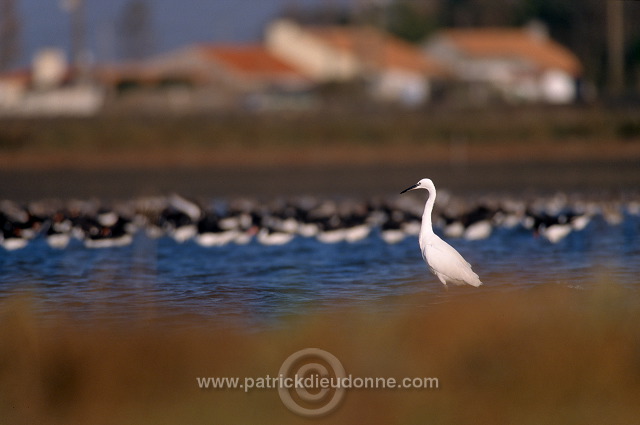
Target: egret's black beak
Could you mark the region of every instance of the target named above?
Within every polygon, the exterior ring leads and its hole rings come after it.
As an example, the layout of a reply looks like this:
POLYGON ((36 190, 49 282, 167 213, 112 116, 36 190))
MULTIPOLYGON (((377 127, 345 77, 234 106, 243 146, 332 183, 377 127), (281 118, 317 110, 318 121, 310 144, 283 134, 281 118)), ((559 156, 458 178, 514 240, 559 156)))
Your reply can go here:
POLYGON ((400 194, 402 194, 415 188, 418 186, 418 183, 415 184, 400 192, 400 194))

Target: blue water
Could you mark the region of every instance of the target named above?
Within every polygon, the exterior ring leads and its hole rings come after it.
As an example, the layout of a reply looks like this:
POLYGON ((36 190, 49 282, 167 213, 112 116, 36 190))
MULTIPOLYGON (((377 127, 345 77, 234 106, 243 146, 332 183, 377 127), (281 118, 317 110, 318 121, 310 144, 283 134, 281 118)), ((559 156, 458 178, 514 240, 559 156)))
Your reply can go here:
POLYGON ((298 237, 284 246, 263 246, 254 241, 244 246, 231 245, 206 249, 190 241, 180 244, 169 238, 151 239, 140 232, 131 245, 119 248, 89 249, 76 240, 65 249, 52 249, 40 237, 21 250, 0 252, 0 300, 18 294, 27 294, 43 314, 63 312, 80 319, 106 315, 125 320, 149 317, 194 314, 222 320, 237 317, 257 322, 332 308, 336 305, 373 306, 383 310, 387 301, 413 294, 429 294, 429 302, 443 302, 454 291, 508 291, 525 289, 545 284, 563 285, 579 290, 604 280, 636 290, 640 289, 640 217, 626 215, 623 224, 612 226, 597 216, 585 230, 573 233, 555 245, 523 229, 496 229, 488 239, 477 241, 447 238, 473 265, 486 285, 478 289, 469 287, 447 290, 428 272, 420 254, 416 237, 408 237, 396 245, 388 245, 374 232, 366 239, 356 243, 323 244, 315 240, 298 237))

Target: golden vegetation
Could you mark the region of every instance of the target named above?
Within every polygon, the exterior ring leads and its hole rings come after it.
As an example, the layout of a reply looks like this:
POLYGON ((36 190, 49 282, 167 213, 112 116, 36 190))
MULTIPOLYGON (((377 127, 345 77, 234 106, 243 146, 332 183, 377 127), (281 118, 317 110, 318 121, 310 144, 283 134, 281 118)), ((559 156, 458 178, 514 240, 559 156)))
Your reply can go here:
POLYGON ((367 308, 337 307, 333 313, 317 313, 287 318, 277 325, 252 328, 195 316, 179 326, 165 318, 117 326, 101 320, 79 323, 64 317, 42 319, 29 304, 15 299, 4 303, 0 319, 0 417, 3 423, 94 424, 251 424, 325 423, 384 424, 515 424, 554 423, 565 424, 603 423, 632 424, 640 415, 640 312, 637 293, 610 283, 597 289, 577 290, 550 284, 538 288, 509 293, 500 293, 452 288, 448 302, 432 305, 428 295, 390 300, 393 313, 381 313, 378 305, 367 308), (315 346, 333 353, 352 376, 413 377, 438 377, 439 389, 351 389, 339 409, 322 420, 303 419, 286 410, 275 390, 199 390, 195 377, 218 376, 276 376, 282 363, 293 351, 315 346))

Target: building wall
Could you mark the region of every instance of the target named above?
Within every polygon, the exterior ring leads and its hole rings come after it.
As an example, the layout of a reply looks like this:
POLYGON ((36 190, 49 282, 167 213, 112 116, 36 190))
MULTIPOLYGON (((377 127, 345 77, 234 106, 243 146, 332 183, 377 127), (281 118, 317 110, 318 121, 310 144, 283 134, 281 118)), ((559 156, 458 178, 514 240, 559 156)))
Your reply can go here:
POLYGON ((8 78, 6 79, 0 79, 0 110, 5 107, 9 107, 15 104, 20 101, 23 96, 26 89, 26 84, 20 81, 14 80, 8 78))
POLYGON ((573 102, 577 99, 577 84, 573 77, 562 71, 553 69, 545 72, 540 79, 540 86, 543 97, 546 102, 556 104, 565 104, 573 102))
POLYGON ((499 96, 502 100, 510 102, 541 102, 557 104, 567 104, 575 101, 577 96, 576 82, 574 77, 563 71, 556 69, 542 69, 537 65, 523 58, 511 57, 496 58, 492 57, 471 57, 467 56, 444 38, 438 37, 426 46, 426 51, 449 66, 458 84, 469 88, 468 93, 469 101, 473 103, 482 103, 499 96))
POLYGON ((420 105, 428 100, 430 95, 430 88, 429 81, 423 76, 419 74, 401 70, 390 70, 386 72, 380 73, 373 87, 373 94, 377 96, 380 100, 398 102, 403 105, 411 107, 420 105))
POLYGON ((358 76, 360 72, 360 67, 357 60, 352 56, 334 49, 317 39, 293 22, 281 20, 270 25, 266 32, 266 46, 273 54, 290 63, 298 68, 312 79, 321 82, 350 80, 358 76))

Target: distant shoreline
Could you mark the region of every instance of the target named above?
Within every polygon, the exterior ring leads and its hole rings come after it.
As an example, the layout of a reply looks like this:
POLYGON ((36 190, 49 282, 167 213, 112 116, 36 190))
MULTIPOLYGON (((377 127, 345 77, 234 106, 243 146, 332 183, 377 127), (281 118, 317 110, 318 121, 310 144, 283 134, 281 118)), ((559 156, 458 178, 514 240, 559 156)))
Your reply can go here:
POLYGON ((358 164, 463 164, 542 161, 557 162, 640 159, 640 109, 610 108, 599 106, 497 108, 489 109, 466 109, 437 108, 409 111, 401 109, 368 109, 346 108, 303 113, 293 112, 251 114, 238 111, 214 114, 174 115, 147 115, 125 110, 89 118, 0 119, 0 167, 5 170, 38 169, 107 169, 130 168, 234 166, 288 166, 358 164))
POLYGON ((127 199, 150 196, 163 196, 173 193, 204 200, 225 198, 250 197, 266 201, 283 197, 307 195, 319 197, 381 197, 395 196, 405 187, 423 177, 430 177, 442 188, 461 196, 476 198, 491 193, 510 194, 518 198, 562 192, 616 199, 625 193, 638 193, 640 186, 640 175, 637 158, 628 158, 569 161, 519 160, 519 161, 452 163, 417 158, 410 163, 368 163, 358 162, 288 164, 211 165, 129 166, 123 163, 110 167, 51 167, 0 169, 0 198, 24 202, 45 199, 88 199, 95 198, 108 200, 127 199))
POLYGON ((136 168, 149 169, 169 167, 213 167, 312 166, 392 164, 396 165, 435 164, 453 165, 546 162, 559 164, 584 161, 640 161, 640 143, 626 143, 618 141, 605 141, 598 143, 571 141, 560 144, 547 142, 511 144, 433 144, 415 145, 409 144, 373 146, 352 145, 306 146, 286 148, 278 146, 272 147, 182 147, 168 148, 164 147, 147 149, 130 148, 66 151, 44 149, 31 151, 0 152, 0 167, 4 170, 46 170, 67 169, 112 170, 136 168))
POLYGON ((419 178, 432 177, 439 187, 475 195, 493 191, 513 192, 597 191, 604 192, 637 191, 640 186, 640 120, 634 110, 583 108, 513 109, 485 111, 336 111, 317 114, 237 114, 206 116, 104 116, 86 119, 0 120, 0 198, 19 200, 80 197, 122 198, 178 192, 186 196, 284 196, 300 194, 347 195, 391 195, 419 178))

